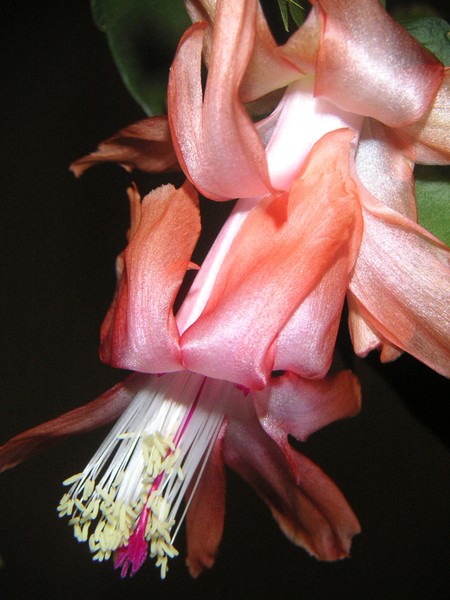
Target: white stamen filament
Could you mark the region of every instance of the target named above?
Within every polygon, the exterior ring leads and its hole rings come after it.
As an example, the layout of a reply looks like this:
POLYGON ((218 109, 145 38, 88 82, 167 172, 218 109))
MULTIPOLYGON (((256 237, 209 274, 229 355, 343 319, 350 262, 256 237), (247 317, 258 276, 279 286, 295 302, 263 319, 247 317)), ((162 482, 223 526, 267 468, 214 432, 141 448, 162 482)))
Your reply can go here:
POLYGON ((83 471, 65 480, 64 485, 71 487, 61 500, 58 510, 60 517, 68 516, 78 541, 87 541, 94 560, 105 561, 116 551, 120 554, 115 564, 122 567, 123 576, 131 566, 131 574, 136 573, 149 553, 161 570, 161 578, 165 577, 168 559, 178 554, 173 543, 186 512, 186 508, 174 533, 172 531, 183 497, 189 502, 193 495, 223 421, 227 398, 232 384, 206 379, 202 376, 188 372, 182 372, 159 377, 149 376, 147 385, 141 389, 83 471))

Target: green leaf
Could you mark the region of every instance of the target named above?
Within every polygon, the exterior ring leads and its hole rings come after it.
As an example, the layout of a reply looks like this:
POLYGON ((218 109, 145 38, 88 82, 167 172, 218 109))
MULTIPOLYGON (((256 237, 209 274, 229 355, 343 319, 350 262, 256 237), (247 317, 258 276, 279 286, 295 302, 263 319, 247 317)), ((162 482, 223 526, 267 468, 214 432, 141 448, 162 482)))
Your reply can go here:
POLYGON ((115 62, 126 87, 148 115, 164 112, 165 106, 168 71, 180 37, 191 23, 184 9, 182 0, 91 0, 91 8, 94 20, 98 28, 105 33, 115 62))
POLYGON ((287 1, 285 0, 278 0, 278 3, 283 23, 284 27, 287 32, 289 31, 289 18, 288 14, 287 1))
POLYGON ((401 24, 408 30, 410 34, 414 37, 424 46, 429 50, 446 66, 450 66, 450 25, 443 19, 436 17, 419 17, 419 18, 400 20, 401 24))
POLYGON ((440 239, 450 246, 450 167, 434 167, 418 166, 415 171, 416 189, 416 195, 418 207, 418 219, 420 224, 431 232, 440 239))
POLYGON ((294 0, 278 0, 278 4, 282 19, 286 32, 290 31, 289 30, 289 13, 297 28, 304 22, 305 16, 305 11, 303 7, 294 0))
POLYGON ((300 5, 295 2, 296 1, 291 0, 289 4, 291 16, 293 20, 297 27, 301 27, 299 26, 304 22, 305 18, 305 9, 300 5))
MULTIPOLYGON (((416 194, 418 209, 418 222, 450 247, 450 167, 417 166, 415 170, 416 194)), ((450 65, 450 25, 443 19, 436 17, 418 17, 400 21, 405 28, 424 46, 429 50, 445 65, 450 65)))

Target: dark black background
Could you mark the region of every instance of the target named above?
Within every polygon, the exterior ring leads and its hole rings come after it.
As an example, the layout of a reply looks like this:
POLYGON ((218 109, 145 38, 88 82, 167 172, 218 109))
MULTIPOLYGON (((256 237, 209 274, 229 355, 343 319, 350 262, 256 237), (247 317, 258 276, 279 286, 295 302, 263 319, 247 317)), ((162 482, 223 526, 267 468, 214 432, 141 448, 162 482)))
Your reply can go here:
MULTIPOLYGON (((132 598, 148 596, 225 599, 237 598, 442 599, 450 596, 450 507, 449 454, 444 444, 447 428, 445 413, 449 389, 446 381, 407 356, 393 365, 379 366, 375 357, 367 361, 350 359, 363 382, 363 409, 360 417, 333 425, 313 436, 303 448, 341 487, 361 521, 363 533, 355 539, 351 560, 322 565, 285 541, 263 503, 230 472, 225 533, 215 568, 194 581, 189 578, 181 557, 173 561, 167 580, 163 583, 149 562, 133 580, 121 581, 111 564, 92 564, 86 546, 76 543, 65 521, 58 519, 55 508, 62 493, 61 481, 82 468, 107 432, 101 431, 75 438, 1 477, 0 595, 2 599, 132 598)), ((93 25, 87 1, 65 2, 54 0, 47 2, 2 2, 1 76, 1 282, 1 440, 88 401, 122 378, 122 374, 100 364, 97 353, 98 329, 114 290, 114 256, 123 248, 129 219, 125 189, 131 177, 114 166, 99 167, 77 180, 68 172, 68 164, 119 128, 142 117, 142 112, 125 91, 110 57, 105 38, 93 25)), ((142 177, 138 179, 143 193, 154 184, 142 177)), ((344 356, 349 345, 343 340, 344 356)))

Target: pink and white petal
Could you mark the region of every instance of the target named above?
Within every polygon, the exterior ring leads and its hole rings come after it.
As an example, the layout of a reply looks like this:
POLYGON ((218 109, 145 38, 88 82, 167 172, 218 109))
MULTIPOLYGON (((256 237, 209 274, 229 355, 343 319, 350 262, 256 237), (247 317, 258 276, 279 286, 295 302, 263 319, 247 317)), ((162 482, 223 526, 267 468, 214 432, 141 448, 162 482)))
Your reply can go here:
POLYGON ((168 116, 174 148, 183 171, 188 174, 190 169, 194 174, 203 157, 202 136, 202 118, 203 96, 201 77, 201 52, 207 24, 201 22, 194 25, 185 33, 180 41, 169 75, 168 90, 168 116))
POLYGON ((343 253, 347 256, 347 275, 351 271, 358 251, 362 225, 357 187, 348 175, 354 133, 348 130, 339 130, 326 135, 315 145, 289 194, 266 198, 251 210, 236 235, 215 281, 214 287, 203 312, 197 321, 186 330, 181 339, 183 363, 187 368, 209 376, 241 383, 251 389, 261 389, 267 383, 274 364, 277 337, 298 307, 320 282, 323 276, 343 253))
POLYGON ((407 155, 411 154, 411 150, 397 146, 388 129, 380 123, 371 119, 365 119, 356 154, 356 171, 361 182, 370 193, 389 207, 399 212, 408 218, 417 221, 417 215, 416 200, 414 191, 413 162, 407 155))
POLYGON ((109 162, 118 163, 128 171, 135 169, 153 173, 158 172, 179 170, 178 161, 172 143, 167 117, 163 116, 158 116, 141 120, 121 130, 108 139, 98 145, 98 150, 71 163, 70 170, 78 177, 89 168, 99 163, 109 162))
POLYGON ((444 79, 433 104, 430 110, 418 121, 405 128, 392 131, 404 145, 410 145, 412 149, 415 162, 422 164, 437 164, 444 165, 450 163, 450 67, 446 67, 445 72, 444 79))
POLYGON ((182 304, 176 315, 178 328, 181 334, 199 318, 212 292, 217 276, 235 238, 242 224, 250 211, 257 203, 259 199, 241 199, 237 201, 233 209, 213 243, 182 304))
POLYGON ((364 120, 361 116, 345 112, 324 99, 314 97, 314 77, 310 75, 305 75, 289 86, 274 112, 256 125, 261 137, 266 143, 266 154, 271 182, 274 188, 285 191, 289 191, 295 178, 315 143, 326 134, 332 131, 348 127, 358 134, 364 120))
POLYGON ((208 77, 203 101, 201 78, 201 52, 206 23, 195 23, 184 35, 178 48, 170 73, 168 91, 169 120, 176 153, 183 170, 202 194, 214 200, 267 195, 271 189, 263 145, 252 122, 239 98, 239 87, 251 54, 255 31, 256 7, 254 0, 238 0, 234 2, 220 3, 217 8, 208 77))
POLYGON ((313 380, 303 379, 290 372, 272 380, 263 390, 251 393, 259 420, 266 433, 275 441, 282 451, 296 479, 299 478, 297 459, 297 454, 289 443, 288 434, 301 441, 305 441, 314 432, 337 420, 353 416, 359 412, 361 404, 361 392, 358 378, 347 370, 320 380, 313 380))
POLYGON ((402 351, 382 339, 360 312, 358 306, 357 302, 354 298, 353 294, 349 291, 347 295, 348 307, 348 322, 350 334, 354 350, 358 357, 366 357, 372 350, 379 349, 381 362, 390 362, 397 359, 402 353, 402 351))
POLYGON ((330 368, 331 364, 344 301, 348 283, 348 256, 343 251, 315 287, 298 308, 279 334, 276 344, 274 370, 283 370, 290 371, 303 377, 314 378, 324 377, 330 368))
POLYGON ((348 556, 352 537, 360 531, 359 523, 339 489, 320 469, 305 457, 297 454, 297 470, 300 475, 296 482, 279 448, 260 426, 250 400, 243 399, 233 405, 223 446, 223 457, 226 464, 234 470, 253 487, 268 505, 275 519, 286 536, 295 544, 303 547, 311 554, 322 560, 334 560, 348 556))
POLYGON ((101 327, 101 359, 113 366, 143 372, 168 372, 180 369, 179 335, 173 312, 174 301, 190 262, 190 258, 200 233, 200 222, 197 193, 188 181, 179 190, 170 185, 162 186, 146 196, 141 204, 136 190, 130 191, 130 201, 135 218, 132 224, 129 244, 119 259, 119 279, 116 295, 101 327))
POLYGON ((379 202, 362 189, 363 213, 365 226, 360 251, 349 287, 360 313, 379 335, 393 345, 411 354, 438 372, 450 377, 450 313, 449 309, 450 287, 450 250, 423 228, 379 202))
POLYGON ((442 82, 443 66, 437 59, 417 42, 396 22, 388 15, 378 0, 317 0, 322 12, 324 28, 317 63, 316 94, 324 97, 347 111, 372 117, 392 127, 401 127, 417 121, 424 116, 431 106, 442 82))
POLYGON ((192 577, 197 577, 203 570, 212 568, 223 533, 225 510, 225 477, 224 466, 221 454, 223 438, 226 427, 225 425, 216 441, 210 455, 206 466, 201 476, 200 482, 189 505, 186 517, 187 545, 187 563, 189 571, 192 577))
POLYGON ((42 451, 49 447, 62 441, 67 437, 90 431, 103 426, 117 419, 124 411, 147 380, 148 376, 134 373, 123 382, 116 385, 95 400, 38 426, 28 430, 12 438, 0 447, 0 472, 13 468, 33 455, 42 451))

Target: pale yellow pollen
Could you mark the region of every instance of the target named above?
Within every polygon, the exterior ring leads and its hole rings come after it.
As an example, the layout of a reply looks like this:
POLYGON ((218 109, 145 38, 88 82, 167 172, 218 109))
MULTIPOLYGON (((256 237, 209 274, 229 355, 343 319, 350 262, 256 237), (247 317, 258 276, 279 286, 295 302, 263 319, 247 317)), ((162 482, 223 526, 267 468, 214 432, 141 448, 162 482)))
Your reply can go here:
MULTIPOLYGON (((69 524, 73 526, 75 538, 79 541, 87 542, 94 561, 100 562, 109 559, 113 552, 126 544, 136 527, 143 509, 149 510, 144 539, 149 543, 149 556, 156 559, 156 564, 160 569, 162 579, 167 575, 168 559, 179 555, 172 543, 171 530, 176 521, 169 519, 171 505, 166 500, 159 489, 151 489, 158 477, 158 488, 161 478, 173 471, 180 480, 183 476, 179 461, 180 451, 175 447, 173 440, 157 432, 143 437, 140 444, 143 460, 143 465, 139 487, 135 496, 131 501, 120 495, 120 486, 124 483, 125 469, 121 468, 115 476, 112 484, 106 488, 103 484, 97 484, 93 477, 79 473, 65 480, 63 485, 72 486, 70 491, 64 494, 58 507, 59 517, 70 516, 69 524)), ((116 437, 122 439, 132 438, 134 433, 126 432, 116 437)))
POLYGON ((118 473, 112 485, 113 488, 117 488, 122 483, 125 473, 124 469, 121 469, 118 473))
POLYGON ((81 472, 70 477, 63 481, 63 485, 65 486, 69 486, 83 478, 83 473, 81 472))

